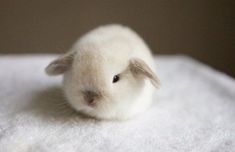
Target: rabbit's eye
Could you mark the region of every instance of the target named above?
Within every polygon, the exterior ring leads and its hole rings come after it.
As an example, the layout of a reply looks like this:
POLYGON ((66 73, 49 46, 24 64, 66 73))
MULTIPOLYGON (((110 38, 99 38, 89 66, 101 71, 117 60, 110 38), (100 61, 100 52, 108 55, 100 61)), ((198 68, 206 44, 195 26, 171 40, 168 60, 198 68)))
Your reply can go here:
POLYGON ((115 82, 119 81, 120 78, 119 75, 115 75, 113 78, 113 83, 117 83, 115 82))

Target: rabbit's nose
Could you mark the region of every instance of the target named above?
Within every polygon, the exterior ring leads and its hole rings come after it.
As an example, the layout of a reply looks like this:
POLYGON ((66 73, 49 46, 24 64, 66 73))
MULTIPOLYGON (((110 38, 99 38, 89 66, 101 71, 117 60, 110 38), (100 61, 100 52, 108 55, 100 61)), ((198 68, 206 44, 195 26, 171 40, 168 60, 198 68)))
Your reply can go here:
POLYGON ((96 101, 100 96, 97 92, 91 91, 87 90, 89 91, 83 91, 84 100, 86 101, 88 105, 93 106, 95 105, 96 101))

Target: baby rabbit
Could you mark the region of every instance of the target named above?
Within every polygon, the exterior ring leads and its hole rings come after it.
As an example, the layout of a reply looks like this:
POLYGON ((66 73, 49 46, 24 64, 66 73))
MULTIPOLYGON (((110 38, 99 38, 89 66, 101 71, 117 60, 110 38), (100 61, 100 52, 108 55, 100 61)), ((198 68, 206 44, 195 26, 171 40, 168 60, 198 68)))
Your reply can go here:
POLYGON ((100 119, 127 119, 140 113, 147 109, 152 101, 152 97, 155 87, 159 86, 159 81, 153 70, 154 66, 153 58, 151 54, 150 50, 143 40, 132 30, 130 28, 120 25, 107 25, 96 28, 80 38, 71 49, 71 50, 49 64, 46 69, 46 73, 49 75, 64 75, 63 84, 63 88, 67 99, 71 106, 77 111, 83 114, 100 119))

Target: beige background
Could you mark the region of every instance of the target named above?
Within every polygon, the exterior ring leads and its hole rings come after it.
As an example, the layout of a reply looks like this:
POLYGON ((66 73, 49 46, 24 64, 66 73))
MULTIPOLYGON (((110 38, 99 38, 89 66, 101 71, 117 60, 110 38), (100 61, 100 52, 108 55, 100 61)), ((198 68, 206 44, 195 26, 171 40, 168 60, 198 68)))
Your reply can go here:
POLYGON ((79 36, 91 29, 99 25, 110 23, 120 23, 130 26, 138 32, 147 42, 155 53, 164 54, 187 54, 209 64, 218 69, 235 76, 235 29, 235 19, 234 15, 235 4, 233 0, 140 0, 131 1, 127 0, 55 0, 1 0, 0 11, 0 54, 11 53, 61 53, 66 51, 79 36))

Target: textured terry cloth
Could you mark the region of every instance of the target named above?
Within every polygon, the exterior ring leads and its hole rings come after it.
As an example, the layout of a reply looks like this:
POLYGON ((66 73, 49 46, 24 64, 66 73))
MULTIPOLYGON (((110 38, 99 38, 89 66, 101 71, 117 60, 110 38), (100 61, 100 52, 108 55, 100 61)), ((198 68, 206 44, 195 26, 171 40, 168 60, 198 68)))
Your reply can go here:
POLYGON ((152 107, 136 118, 126 121, 100 121, 79 116, 66 106, 61 89, 61 76, 55 77, 49 77, 44 72, 44 68, 51 60, 55 58, 55 55, 21 55, 23 56, 11 55, 5 56, 1 54, 0 62, 0 152, 88 152, 92 151, 101 152, 172 152, 186 152, 190 151, 195 152, 235 152, 235 83, 234 79, 205 65, 185 56, 158 56, 155 61, 157 74, 161 81, 161 85, 160 89, 156 90, 152 107))

